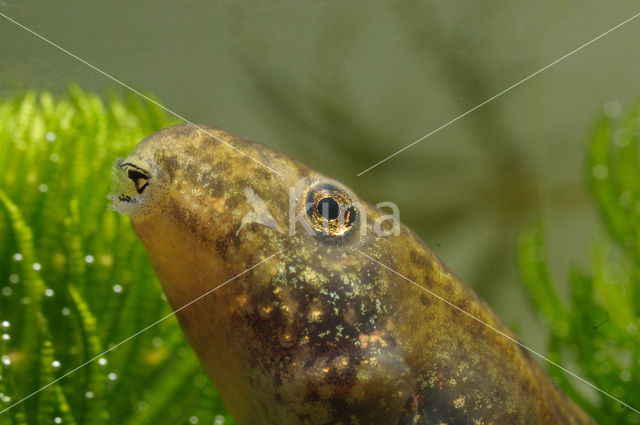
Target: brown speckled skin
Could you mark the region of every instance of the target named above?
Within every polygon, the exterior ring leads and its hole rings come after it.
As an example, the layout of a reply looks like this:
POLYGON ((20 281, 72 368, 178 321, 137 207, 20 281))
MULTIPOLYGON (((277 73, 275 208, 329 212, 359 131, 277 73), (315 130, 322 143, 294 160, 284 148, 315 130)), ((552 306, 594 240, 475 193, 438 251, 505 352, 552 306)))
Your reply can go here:
POLYGON ((172 306, 176 309, 282 249, 282 252, 177 314, 186 336, 224 402, 240 425, 281 424, 595 424, 550 379, 527 351, 357 252, 356 248, 505 333, 516 337, 470 288, 445 267, 412 231, 403 225, 399 236, 377 237, 371 224, 384 213, 365 202, 368 229, 338 240, 307 235, 299 223, 293 236, 257 223, 248 224, 237 234, 243 216, 252 209, 244 196, 247 186, 262 198, 282 229, 289 229, 289 188, 296 187, 296 214, 302 211, 305 192, 316 181, 333 182, 357 199, 349 189, 276 150, 213 127, 202 128, 281 173, 281 177, 189 125, 179 125, 156 133, 143 140, 125 161, 149 172, 149 198, 130 212, 133 226, 144 245, 172 306))

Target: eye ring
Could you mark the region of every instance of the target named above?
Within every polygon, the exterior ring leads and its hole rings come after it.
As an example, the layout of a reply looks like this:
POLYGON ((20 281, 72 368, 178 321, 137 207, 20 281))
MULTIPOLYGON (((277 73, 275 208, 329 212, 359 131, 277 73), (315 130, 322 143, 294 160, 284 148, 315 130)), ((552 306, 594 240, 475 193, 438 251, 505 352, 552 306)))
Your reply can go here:
POLYGON ((306 213, 314 231, 321 236, 331 238, 342 238, 352 233, 356 226, 359 219, 358 209, 351 196, 342 189, 335 185, 330 183, 319 183, 310 187, 306 196, 306 213))

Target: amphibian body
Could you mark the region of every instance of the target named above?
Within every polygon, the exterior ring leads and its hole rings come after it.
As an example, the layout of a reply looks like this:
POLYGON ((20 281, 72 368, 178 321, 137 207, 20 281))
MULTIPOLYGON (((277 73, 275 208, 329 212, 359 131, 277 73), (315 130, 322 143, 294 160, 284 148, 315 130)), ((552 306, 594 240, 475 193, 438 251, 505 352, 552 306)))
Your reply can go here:
POLYGON ((483 301, 437 259, 424 243, 404 224, 389 232, 388 211, 382 211, 358 198, 350 189, 276 150, 217 128, 180 125, 157 132, 143 140, 118 166, 114 208, 130 216, 133 227, 144 244, 164 290, 188 340, 228 409, 240 425, 327 424, 395 425, 402 424, 595 424, 592 420, 554 385, 528 351, 498 332, 516 338, 483 301), (494 328, 484 325, 434 296, 432 292, 494 328), (182 309, 186 305, 221 284, 215 291, 182 309))

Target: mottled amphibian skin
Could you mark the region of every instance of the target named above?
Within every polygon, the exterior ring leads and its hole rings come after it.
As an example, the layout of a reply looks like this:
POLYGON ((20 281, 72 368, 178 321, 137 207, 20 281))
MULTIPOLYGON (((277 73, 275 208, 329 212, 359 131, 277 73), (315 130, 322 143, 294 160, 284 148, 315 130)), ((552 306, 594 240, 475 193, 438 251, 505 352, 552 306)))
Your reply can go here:
MULTIPOLYGON (((271 424, 449 424, 595 424, 551 381, 527 350, 417 286, 426 288, 510 337, 517 338, 468 286, 455 276, 410 229, 402 225, 389 236, 373 229, 375 221, 388 214, 358 198, 350 189, 276 150, 217 128, 180 125, 157 132, 143 140, 129 156, 117 164, 114 208, 128 215, 145 247, 171 305, 178 309, 224 282, 228 283, 177 313, 182 329, 226 406, 240 425, 271 424), (398 273, 383 267, 367 255, 398 273)), ((391 220, 377 226, 390 231, 391 220)))

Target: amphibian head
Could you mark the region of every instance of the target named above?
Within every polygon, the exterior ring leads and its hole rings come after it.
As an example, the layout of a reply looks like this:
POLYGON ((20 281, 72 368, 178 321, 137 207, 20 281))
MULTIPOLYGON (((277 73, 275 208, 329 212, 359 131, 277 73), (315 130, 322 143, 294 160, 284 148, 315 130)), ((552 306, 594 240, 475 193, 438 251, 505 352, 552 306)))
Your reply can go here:
POLYGON ((216 128, 182 125, 165 129, 146 138, 116 168, 116 189, 112 197, 116 209, 130 216, 134 229, 144 244, 164 290, 177 315, 186 336, 219 393, 239 424, 569 424, 594 423, 558 390, 527 351, 498 333, 516 337, 475 293, 444 266, 414 233, 359 197, 346 186, 269 147, 216 128), (470 318, 432 294, 444 298, 485 323, 470 318), (182 309, 188 303, 219 286, 215 291, 182 309))

